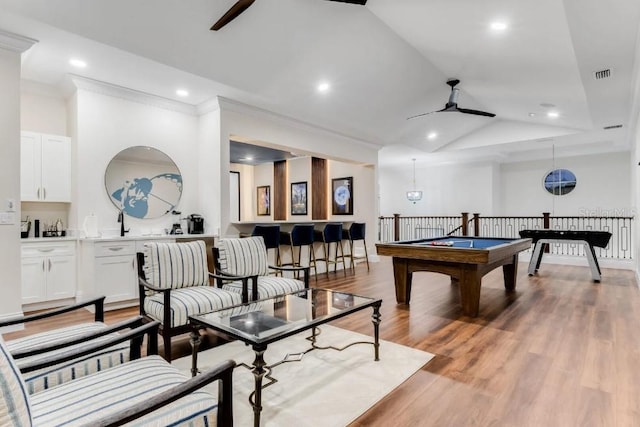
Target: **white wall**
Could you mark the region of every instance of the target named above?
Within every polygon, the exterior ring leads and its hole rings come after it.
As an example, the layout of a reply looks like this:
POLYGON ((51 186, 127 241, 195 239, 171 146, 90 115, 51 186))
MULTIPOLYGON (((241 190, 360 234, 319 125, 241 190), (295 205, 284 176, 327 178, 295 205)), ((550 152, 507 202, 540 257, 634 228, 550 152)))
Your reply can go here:
MULTIPOLYGON (((638 205, 640 198, 640 174, 639 170, 640 166, 640 126, 638 126, 638 122, 640 122, 640 117, 635 117, 635 133, 630 136, 631 140, 632 152, 630 158, 631 184, 632 192, 631 203, 637 213, 638 205)), ((636 225, 633 237, 636 250, 635 270, 637 283, 640 288, 640 256, 638 256, 640 245, 640 231, 636 225)))
POLYGON ((523 215, 538 215, 545 211, 557 216, 629 216, 634 214, 631 193, 631 174, 628 152, 621 152, 586 156, 570 157, 553 160, 546 160, 503 164, 501 168, 501 193, 503 198, 500 214, 512 216, 523 215), (553 196, 544 189, 542 183, 545 176, 552 169, 555 163, 555 168, 569 169, 576 175, 577 185, 571 193, 561 196, 553 196))
POLYGON ((199 184, 198 197, 199 207, 192 212, 202 214, 204 218, 205 233, 212 234, 219 234, 220 228, 220 216, 221 206, 228 206, 229 198, 221 199, 219 178, 220 173, 220 112, 216 102, 210 106, 212 110, 201 114, 198 121, 198 130, 197 157, 195 165, 197 169, 197 177, 199 184))
POLYGON ((396 213, 406 216, 425 216, 458 215, 462 212, 472 213, 477 212, 487 215, 495 214, 494 200, 498 198, 496 191, 495 164, 475 164, 443 165, 422 167, 416 166, 416 190, 423 190, 423 199, 414 204, 406 199, 406 191, 412 189, 413 171, 413 164, 400 168, 379 169, 380 201, 380 216, 390 216, 396 213))
POLYGON ((67 110, 66 101, 61 93, 50 86, 30 81, 23 80, 21 90, 21 130, 58 135, 67 135, 67 110))
POLYGON ((0 102, 0 211, 8 211, 7 198, 15 201, 16 210, 13 224, 0 225, 0 262, 2 298, 0 298, 0 319, 22 314, 21 305, 21 272, 20 221, 21 211, 19 202, 20 198, 20 84, 21 62, 20 53, 32 45, 19 37, 14 39, 13 35, 2 33, 2 48, 0 48, 0 102))
MULTIPOLYGON (((377 197, 375 175, 375 168, 372 166, 364 166, 342 161, 331 160, 329 163, 329 178, 328 205, 330 220, 341 221, 349 221, 356 220, 372 214, 377 218, 377 211, 376 206, 377 197), (352 195, 353 203, 353 215, 332 215, 332 202, 331 179, 353 177, 353 183, 352 195)), ((375 222, 369 223, 369 228, 374 229, 376 228, 375 222)))
POLYGON ((563 196, 552 196, 542 186, 544 176, 551 170, 554 163, 551 159, 501 164, 461 164, 416 168, 416 187, 423 191, 423 199, 414 205, 405 199, 405 191, 411 188, 412 171, 410 167, 399 169, 380 169, 380 211, 383 217, 398 213, 404 216, 457 215, 462 212, 477 213, 483 215, 526 216, 539 215, 543 212, 549 212, 557 216, 632 216, 635 212, 631 191, 631 175, 629 153, 621 152, 586 156, 568 157, 555 160, 555 167, 568 169, 575 173, 578 183, 573 192, 563 196))
MULTIPOLYGON (((183 192, 177 208, 185 216, 191 212, 201 212, 200 195, 200 180, 198 172, 199 151, 198 120, 196 116, 120 98, 79 89, 76 95, 77 123, 73 140, 77 154, 77 166, 76 175, 77 195, 72 208, 77 216, 77 226, 81 227, 84 216, 94 213, 98 216, 98 228, 106 233, 114 233, 120 230, 117 222, 118 210, 109 199, 104 186, 104 173, 111 159, 122 150, 131 146, 151 146, 165 153, 175 162, 183 177, 183 192)), ((125 217, 125 224, 132 234, 148 233, 153 229, 171 228, 174 219, 170 214, 157 219, 140 219, 125 217)), ((215 192, 211 197, 215 199, 215 192)))

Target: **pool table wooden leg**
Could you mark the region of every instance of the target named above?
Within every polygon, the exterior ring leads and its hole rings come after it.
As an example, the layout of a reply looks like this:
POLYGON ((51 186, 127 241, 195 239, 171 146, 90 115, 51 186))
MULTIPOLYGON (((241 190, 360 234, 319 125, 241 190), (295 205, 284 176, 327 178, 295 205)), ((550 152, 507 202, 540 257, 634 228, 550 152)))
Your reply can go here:
POLYGON ((517 270, 518 262, 518 256, 517 254, 513 256, 511 263, 505 264, 503 265, 503 269, 504 285, 506 290, 510 291, 514 291, 516 287, 517 270))
POLYGON ((409 304, 411 292, 412 275, 409 271, 407 259, 393 257, 393 264, 396 296, 397 303, 409 304))
POLYGON ((470 265, 467 268, 463 268, 460 277, 460 283, 459 288, 461 305, 463 314, 470 317, 477 317, 479 310, 479 303, 482 275, 478 270, 470 265))

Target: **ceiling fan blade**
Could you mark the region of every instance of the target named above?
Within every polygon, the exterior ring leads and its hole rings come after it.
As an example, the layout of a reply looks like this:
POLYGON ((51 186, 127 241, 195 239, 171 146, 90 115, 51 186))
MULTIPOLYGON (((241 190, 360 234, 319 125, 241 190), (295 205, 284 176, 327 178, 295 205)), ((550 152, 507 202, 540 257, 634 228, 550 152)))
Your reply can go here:
MULTIPOLYGON (((448 101, 443 109, 427 113, 425 113, 409 117, 407 120, 435 113, 442 112, 457 112, 462 113, 482 116, 489 117, 495 117, 495 114, 478 110, 468 109, 458 107, 457 102, 459 95, 459 90, 455 86, 461 82, 457 79, 450 79, 445 83, 451 87, 451 93, 448 101)), ((341 0, 334 0, 339 1, 341 0)))
POLYGON ((362 5, 366 5, 367 1, 368 0, 330 0, 328 1, 333 1, 346 3, 362 5))
POLYGON ((460 108, 455 109, 462 113, 477 115, 489 117, 495 117, 495 114, 493 113, 486 112, 477 110, 460 108))
POLYGON ((219 30, 230 22, 238 16, 254 3, 255 0, 239 0, 212 26, 210 30, 215 31, 219 30))
POLYGON ((436 113, 441 112, 446 110, 436 110, 438 111, 434 111, 420 114, 412 116, 407 118, 407 120, 409 120, 420 117, 436 113))

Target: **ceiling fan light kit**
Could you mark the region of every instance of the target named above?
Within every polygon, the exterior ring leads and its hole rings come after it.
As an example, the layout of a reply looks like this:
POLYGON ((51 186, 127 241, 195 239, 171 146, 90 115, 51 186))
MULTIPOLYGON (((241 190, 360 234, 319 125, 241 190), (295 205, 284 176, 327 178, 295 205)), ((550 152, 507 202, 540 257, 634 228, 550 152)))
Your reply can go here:
MULTIPOLYGON (((255 2, 255 0, 239 0, 209 29, 216 32, 228 24, 236 18, 241 14, 255 2)), ((327 0, 330 1, 338 2, 361 5, 366 5, 367 0, 327 0)))
POLYGON ((416 202, 421 200, 422 198, 422 194, 423 194, 421 190, 416 190, 415 179, 415 165, 416 159, 414 158, 412 159, 413 163, 413 189, 406 192, 406 196, 408 200, 415 204, 416 202))

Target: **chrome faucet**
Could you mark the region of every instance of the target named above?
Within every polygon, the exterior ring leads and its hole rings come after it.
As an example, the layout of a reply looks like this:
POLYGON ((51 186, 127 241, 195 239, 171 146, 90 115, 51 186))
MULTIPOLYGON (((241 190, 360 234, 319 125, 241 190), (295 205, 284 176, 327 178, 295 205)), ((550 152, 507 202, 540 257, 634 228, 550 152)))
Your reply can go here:
POLYGON ((124 214, 123 210, 120 210, 118 216, 118 221, 120 224, 120 236, 123 237, 125 236, 125 233, 129 232, 129 230, 125 230, 124 221, 124 214))

